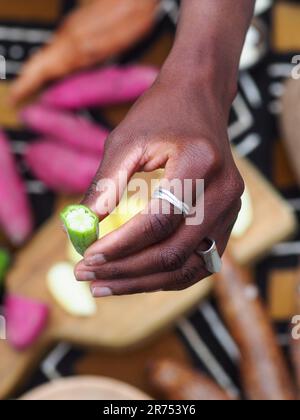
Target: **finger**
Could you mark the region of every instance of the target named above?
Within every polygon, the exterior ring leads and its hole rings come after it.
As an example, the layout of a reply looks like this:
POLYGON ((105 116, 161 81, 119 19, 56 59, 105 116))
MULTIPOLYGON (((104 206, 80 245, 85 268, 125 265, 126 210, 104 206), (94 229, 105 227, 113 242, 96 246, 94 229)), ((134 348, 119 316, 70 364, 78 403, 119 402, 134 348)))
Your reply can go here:
POLYGON ((143 277, 135 279, 135 278, 120 280, 98 280, 91 283, 91 290, 94 297, 104 297, 114 295, 124 295, 160 291, 181 290, 191 286, 202 279, 211 275, 203 266, 202 259, 196 255, 192 255, 185 265, 179 270, 169 273, 162 273, 143 277))
POLYGON ((171 236, 182 222, 184 218, 179 214, 174 214, 174 208, 169 215, 163 211, 151 214, 154 206, 156 211, 157 207, 163 208, 167 204, 160 200, 153 200, 149 203, 147 214, 140 213, 120 228, 107 235, 90 247, 85 254, 85 260, 88 264, 92 264, 100 258, 103 261, 110 261, 123 258, 136 253, 171 236))
MULTIPOLYGON (((142 250, 169 237, 178 227, 184 221, 181 213, 168 202, 164 200, 152 199, 146 211, 139 214, 124 225, 95 243, 86 251, 85 258, 88 259, 101 255, 102 261, 108 261, 122 258, 142 250)), ((165 162, 165 177, 161 182, 164 187, 171 186, 172 182, 176 181, 176 196, 181 200, 187 196, 187 201, 191 205, 197 189, 195 179, 198 172, 200 180, 202 178, 199 172, 199 163, 197 159, 193 158, 189 155, 178 159, 178 149, 172 145, 167 148, 165 162), (185 185, 187 180, 191 180, 190 194, 186 194, 185 185)), ((154 161, 157 154, 157 147, 154 146, 147 151, 147 160, 148 164, 154 161)), ((210 174, 204 163, 202 168, 203 174, 209 180, 210 174)), ((87 199, 87 205, 91 206, 95 200, 92 193, 92 203, 87 199)), ((211 157, 208 149, 206 158, 206 162, 210 161, 211 157)))
POLYGON ((202 224, 201 229, 183 224, 179 227, 176 233, 166 240, 158 244, 143 250, 136 254, 110 262, 106 262, 98 256, 93 257, 88 261, 84 260, 79 263, 76 268, 77 278, 83 281, 89 281, 91 273, 94 273, 97 278, 118 279, 144 276, 156 273, 174 271, 182 267, 194 251, 202 246, 203 250, 207 250, 207 244, 204 240, 201 244, 201 235, 204 237, 212 237, 216 241, 220 255, 222 255, 226 246, 240 206, 239 202, 225 214, 220 217, 218 222, 214 224, 213 228, 208 224, 202 224))
POLYGON ((81 261, 76 268, 77 277, 84 281, 88 280, 89 274, 86 273, 94 272, 97 278, 116 279, 138 277, 161 272, 167 272, 174 271, 182 267, 193 251, 193 241, 192 236, 194 232, 190 229, 184 229, 184 226, 181 226, 175 235, 163 242, 143 250, 136 254, 110 262, 104 262, 99 256, 91 257, 90 261, 87 259, 81 261))
POLYGON ((142 148, 138 146, 133 148, 129 151, 123 147, 117 151, 115 146, 112 151, 107 147, 110 142, 118 141, 111 136, 106 141, 104 156, 96 175, 90 187, 86 193, 82 204, 87 206, 98 215, 101 220, 111 213, 117 205, 118 205, 130 179, 140 168, 140 164, 143 154, 142 148))

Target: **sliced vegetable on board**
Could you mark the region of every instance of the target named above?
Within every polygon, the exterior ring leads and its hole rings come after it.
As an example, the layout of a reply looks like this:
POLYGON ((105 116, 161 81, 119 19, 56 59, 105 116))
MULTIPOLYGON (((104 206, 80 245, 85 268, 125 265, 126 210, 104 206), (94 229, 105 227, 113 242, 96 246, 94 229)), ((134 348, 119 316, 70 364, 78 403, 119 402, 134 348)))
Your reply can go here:
POLYGON ((84 317, 92 316, 96 313, 97 309, 95 301, 92 297, 88 284, 84 282, 77 282, 75 278, 72 265, 66 262, 62 262, 53 266, 48 273, 47 278, 47 283, 49 291, 56 302, 69 314, 73 316, 84 317))
POLYGON ((236 222, 232 231, 232 236, 236 238, 238 238, 244 235, 250 227, 252 225, 254 216, 252 202, 249 190, 248 191, 247 186, 242 196, 242 204, 241 209, 236 222))
POLYGON ((57 192, 72 194, 80 194, 85 192, 89 186, 98 168, 101 159, 97 156, 72 150, 62 145, 54 143, 46 139, 29 145, 26 151, 25 160, 32 173, 47 186, 51 189, 57 192))
POLYGON ((10 344, 17 350, 24 350, 31 346, 39 337, 45 329, 47 322, 49 313, 49 309, 47 305, 41 302, 16 295, 8 295, 5 299, 4 307, 7 324, 7 337, 10 344))
POLYGON ((42 95, 42 102, 53 107, 69 109, 77 109, 89 106, 103 106, 127 102, 134 101, 144 93, 154 82, 158 74, 158 69, 151 66, 133 65, 126 67, 121 67, 113 66, 91 71, 84 72, 64 80, 50 88, 42 95))
POLYGON ((100 157, 103 153, 105 141, 109 134, 109 131, 99 125, 94 123, 83 117, 66 112, 64 112, 38 104, 34 104, 23 109, 20 115, 23 122, 31 129, 36 132, 45 136, 52 141, 61 143, 79 150, 88 152, 95 153, 100 157))
POLYGON ((24 184, 19 173, 18 172, 16 163, 12 154, 8 138, 3 131, 0 131, 0 216, 0 226, 13 244, 16 245, 20 245, 28 238, 32 231, 33 227, 33 221, 29 202, 24 184))

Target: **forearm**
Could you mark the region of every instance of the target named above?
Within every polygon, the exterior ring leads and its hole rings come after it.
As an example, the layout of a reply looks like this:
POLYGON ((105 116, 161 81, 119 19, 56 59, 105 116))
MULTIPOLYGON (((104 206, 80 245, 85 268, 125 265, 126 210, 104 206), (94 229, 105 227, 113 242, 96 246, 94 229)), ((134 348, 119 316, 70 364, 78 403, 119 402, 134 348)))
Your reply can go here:
POLYGON ((184 74, 188 78, 195 81, 209 78, 214 85, 214 88, 224 95, 226 89, 230 97, 235 89, 237 81, 239 62, 242 49, 247 31, 252 18, 255 0, 182 0, 181 12, 176 37, 173 48, 165 65, 167 72, 172 68, 174 73, 184 74))

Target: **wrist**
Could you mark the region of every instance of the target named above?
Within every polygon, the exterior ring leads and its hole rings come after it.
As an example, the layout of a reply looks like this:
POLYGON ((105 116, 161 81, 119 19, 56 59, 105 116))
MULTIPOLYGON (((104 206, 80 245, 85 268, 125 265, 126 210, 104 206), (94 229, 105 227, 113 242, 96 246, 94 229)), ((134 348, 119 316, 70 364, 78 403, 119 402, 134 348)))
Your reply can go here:
POLYGON ((170 54, 164 64, 161 71, 160 78, 161 82, 166 82, 184 90, 187 90, 198 96, 210 96, 224 108, 225 112, 229 112, 231 106, 237 92, 238 66, 235 68, 233 64, 226 61, 222 55, 214 54, 212 50, 193 55, 185 50, 180 48, 175 44, 170 54))
POLYGON ((234 0, 182 0, 179 21, 174 46, 163 68, 162 75, 168 75, 176 82, 191 84, 195 91, 202 95, 204 89, 208 89, 223 106, 229 108, 236 94, 240 56, 247 30, 251 21, 255 0, 245 0, 241 2, 234 0))

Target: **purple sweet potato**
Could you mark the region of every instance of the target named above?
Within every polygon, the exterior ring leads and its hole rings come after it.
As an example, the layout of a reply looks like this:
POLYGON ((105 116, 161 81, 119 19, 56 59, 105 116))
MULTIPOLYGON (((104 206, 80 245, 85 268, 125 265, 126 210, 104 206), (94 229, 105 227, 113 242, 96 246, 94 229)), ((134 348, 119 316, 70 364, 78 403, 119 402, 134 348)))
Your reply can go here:
POLYGON ((55 85, 47 90, 42 97, 42 102, 52 106, 68 109, 76 109, 87 106, 102 106, 127 102, 136 100, 141 95, 153 84, 158 74, 158 70, 150 66, 135 66, 121 67, 114 66, 101 69, 82 73, 69 78, 55 85))
POLYGON ((28 197, 27 198, 25 187, 19 174, 12 154, 7 136, 0 130, 0 215, 0 225, 6 234, 14 245, 20 245, 25 241, 32 231, 33 225, 32 217, 28 197))
POLYGON ((94 155, 80 152, 50 141, 42 140, 28 146, 25 157, 25 160, 32 173, 46 185, 53 190, 57 192, 68 193, 84 193, 89 186, 98 168, 102 155, 94 155))
POLYGON ((82 151, 101 153, 103 150, 105 141, 109 133, 107 129, 93 123, 85 118, 66 112, 64 112, 38 104, 27 106, 21 113, 21 118, 29 128, 56 141, 78 149, 82 151))
POLYGON ((49 309, 46 304, 20 296, 14 295, 8 295, 5 300, 5 306, 4 306, 7 323, 7 337, 10 344, 17 350, 24 350, 33 344, 39 337, 43 331, 46 325, 49 313, 49 309))

